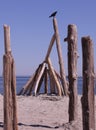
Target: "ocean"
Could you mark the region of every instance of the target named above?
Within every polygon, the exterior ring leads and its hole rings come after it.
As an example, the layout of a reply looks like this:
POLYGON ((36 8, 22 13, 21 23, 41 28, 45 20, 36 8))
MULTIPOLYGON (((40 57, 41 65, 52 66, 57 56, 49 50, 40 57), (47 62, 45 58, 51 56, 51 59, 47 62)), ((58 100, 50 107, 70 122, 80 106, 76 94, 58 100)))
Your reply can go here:
MULTIPOLYGON (((22 87, 26 84, 30 77, 31 76, 17 76, 16 79, 16 89, 17 95, 19 93, 22 87)), ((82 83, 82 77, 78 77, 78 86, 77 84, 78 88, 78 94, 80 94, 81 96, 82 92, 82 85, 83 81, 82 83)), ((3 94, 3 79, 4 78, 0 77, 0 94, 3 94)), ((44 89, 44 85, 42 85, 40 92, 43 93, 44 89)), ((95 84, 95 88, 94 86, 95 92, 96 95, 96 82, 95 84)))

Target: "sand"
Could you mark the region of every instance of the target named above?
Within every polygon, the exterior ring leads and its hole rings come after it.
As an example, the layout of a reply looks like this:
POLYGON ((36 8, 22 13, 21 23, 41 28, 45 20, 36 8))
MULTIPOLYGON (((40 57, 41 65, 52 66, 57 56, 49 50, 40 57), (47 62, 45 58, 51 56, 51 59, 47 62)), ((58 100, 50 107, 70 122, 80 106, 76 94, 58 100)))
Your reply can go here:
MULTIPOLYGON (((53 96, 44 95, 40 95, 36 97, 32 96, 17 96, 17 100, 18 116, 18 126, 19 130, 56 130, 70 130, 70 127, 73 130, 74 130, 74 127, 77 127, 76 129, 78 130, 82 130, 82 116, 81 105, 80 100, 81 96, 78 96, 78 120, 76 121, 77 125, 75 126, 74 123, 69 124, 68 121, 68 97, 60 97, 52 95, 53 96)), ((4 96, 0 95, 0 130, 3 130, 3 97, 4 96)))

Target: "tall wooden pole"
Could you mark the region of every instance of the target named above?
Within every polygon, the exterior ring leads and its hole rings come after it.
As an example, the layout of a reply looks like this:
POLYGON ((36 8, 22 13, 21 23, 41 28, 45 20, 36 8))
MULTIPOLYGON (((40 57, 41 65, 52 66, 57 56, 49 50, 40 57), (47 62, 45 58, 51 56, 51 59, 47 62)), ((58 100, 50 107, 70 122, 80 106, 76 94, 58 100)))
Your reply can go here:
POLYGON ((58 28, 57 21, 55 17, 53 17, 53 25, 56 39, 56 44, 57 48, 58 56, 60 67, 60 71, 61 79, 63 80, 61 80, 64 91, 66 96, 68 95, 68 89, 66 77, 64 67, 64 63, 62 55, 61 46, 60 41, 58 28))
POLYGON ((91 39, 88 35, 87 37, 82 37, 82 51, 83 55, 82 53, 83 63, 83 73, 82 71, 83 75, 83 95, 81 100, 82 102, 82 109, 83 125, 83 130, 95 130, 95 115, 94 104, 95 106, 94 102, 95 104, 94 91, 94 63, 93 48, 93 44, 91 39))
POLYGON ((11 53, 10 40, 10 27, 6 25, 4 25, 4 35, 5 51, 5 55, 3 57, 3 69, 4 85, 4 130, 18 130, 17 123, 17 110, 16 95, 16 80, 15 71, 14 64, 14 60, 11 53))
POLYGON ((76 108, 78 108, 77 104, 78 106, 78 101, 77 86, 77 59, 78 55, 77 50, 77 29, 76 25, 71 24, 73 25, 68 25, 68 35, 66 39, 65 37, 65 41, 69 42, 68 43, 68 72, 69 88, 69 94, 70 92, 69 97, 69 121, 77 120, 78 114, 78 109, 76 108))

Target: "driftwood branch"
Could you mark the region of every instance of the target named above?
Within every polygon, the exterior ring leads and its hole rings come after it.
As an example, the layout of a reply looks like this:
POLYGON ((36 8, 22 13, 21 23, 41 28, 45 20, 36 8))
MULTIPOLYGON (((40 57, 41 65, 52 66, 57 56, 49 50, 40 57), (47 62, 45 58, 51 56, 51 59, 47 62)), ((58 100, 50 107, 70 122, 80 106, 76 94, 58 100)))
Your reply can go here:
POLYGON ((33 88, 34 89, 36 81, 37 81, 38 77, 43 65, 43 64, 44 63, 40 64, 36 71, 33 79, 29 87, 29 91, 28 95, 31 95, 32 93, 33 88))
MULTIPOLYGON (((45 68, 44 71, 41 77, 39 84, 38 85, 37 93, 39 93, 41 87, 44 79, 44 76, 45 76, 45 68)), ((46 67, 45 67, 46 68, 46 67)))
POLYGON ((44 62, 43 65, 38 77, 38 79, 37 79, 34 91, 35 97, 37 92, 39 81, 40 83, 41 76, 43 75, 46 64, 44 62))
POLYGON ((32 81, 33 81, 34 77, 35 74, 33 74, 28 81, 23 87, 18 94, 19 95, 26 94, 30 86, 32 81))
POLYGON ((45 59, 46 62, 51 52, 53 44, 54 44, 55 38, 55 33, 52 37, 51 41, 50 42, 49 46, 45 59))

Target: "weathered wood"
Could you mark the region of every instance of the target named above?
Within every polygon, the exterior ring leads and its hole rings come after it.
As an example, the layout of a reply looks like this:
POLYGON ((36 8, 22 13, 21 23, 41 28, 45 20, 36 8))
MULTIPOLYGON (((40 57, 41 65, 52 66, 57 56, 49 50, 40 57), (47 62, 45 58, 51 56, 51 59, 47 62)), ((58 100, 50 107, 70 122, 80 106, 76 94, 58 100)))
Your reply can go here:
POLYGON ((55 72, 60 81, 62 80, 60 74, 54 69, 55 72))
POLYGON ((14 59, 12 57, 12 62, 11 66, 12 70, 11 80, 11 84, 12 96, 13 112, 13 130, 18 130, 17 121, 17 106, 16 93, 16 80, 15 67, 14 59))
POLYGON ((93 45, 91 38, 88 36, 86 37, 82 37, 82 50, 83 66, 83 95, 81 99, 82 105, 82 109, 83 125, 83 130, 95 130, 95 115, 94 104, 95 106, 94 102, 95 104, 94 91, 94 66, 93 45))
POLYGON ((78 56, 77 53, 78 55, 77 50, 77 29, 76 25, 72 24, 70 25, 68 25, 68 35, 66 39, 67 39, 68 45, 68 72, 69 88, 69 94, 70 92, 69 97, 69 121, 77 120, 78 116, 78 108, 77 110, 78 106, 78 99, 77 84, 77 60, 78 56))
POLYGON ((12 93, 11 86, 12 88, 11 83, 12 82, 11 75, 12 71, 11 66, 12 62, 12 58, 11 54, 8 54, 7 56, 8 60, 7 64, 9 64, 9 69, 8 67, 9 71, 9 77, 8 75, 9 78, 8 83, 9 81, 8 85, 9 93, 8 92, 9 96, 9 117, 10 125, 10 129, 13 129, 13 106, 12 97, 12 93))
POLYGON ((31 95, 32 91, 33 87, 34 89, 34 83, 35 85, 36 78, 40 70, 41 70, 42 65, 41 63, 37 69, 36 69, 35 73, 31 76, 27 82, 23 87, 18 94, 19 95, 25 95, 26 94, 31 95))
POLYGON ((5 53, 7 53, 11 52, 10 39, 10 27, 6 25, 4 25, 4 37, 5 49, 5 53))
POLYGON ((60 68, 60 74, 62 79, 61 83, 62 81, 62 87, 63 85, 64 92, 67 97, 68 93, 68 88, 66 78, 64 67, 64 63, 62 55, 61 47, 59 35, 57 21, 55 17, 53 19, 53 25, 56 38, 56 43, 58 55, 59 62, 60 68))
POLYGON ((36 82, 34 91, 35 97, 37 92, 38 86, 38 85, 42 76, 43 75, 46 64, 44 62, 43 65, 38 77, 37 81, 36 82))
POLYGON ((14 71, 15 71, 14 69, 14 65, 13 58, 11 53, 10 40, 10 27, 6 25, 4 25, 4 34, 5 50, 5 55, 3 57, 3 69, 4 85, 4 130, 18 130, 17 121, 17 114, 16 99, 16 79, 14 71))
POLYGON ((31 83, 29 88, 29 92, 28 95, 31 95, 32 93, 33 88, 34 89, 36 81, 37 81, 38 77, 43 65, 43 64, 44 63, 40 64, 36 71, 33 79, 31 83))
MULTIPOLYGON (((62 81, 60 74, 54 69, 54 70, 59 82, 61 85, 62 86, 61 80, 62 81)), ((62 95, 64 95, 64 91, 63 87, 61 87, 62 93, 62 95)), ((68 85, 68 82, 67 83, 68 85)))
POLYGON ((61 85, 60 85, 57 77, 54 71, 50 58, 48 58, 48 59, 47 63, 48 61, 49 71, 51 71, 54 81, 56 84, 57 89, 58 91, 58 95, 61 96, 62 94, 61 89, 61 85))
POLYGON ((9 63, 8 65, 9 61, 9 57, 8 59, 6 55, 4 55, 3 58, 3 70, 4 84, 4 130, 10 130, 11 129, 10 126, 10 120, 9 111, 10 113, 9 104, 10 104, 9 97, 9 87, 8 89, 9 85, 9 63))
POLYGON ((49 46, 45 59, 46 62, 51 52, 53 44, 54 44, 55 38, 55 33, 52 37, 51 41, 50 42, 49 46))

